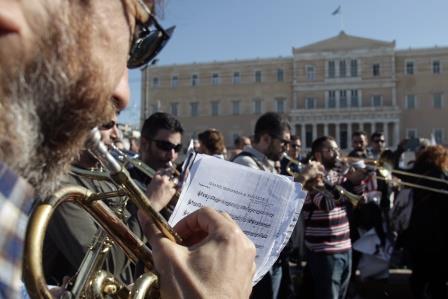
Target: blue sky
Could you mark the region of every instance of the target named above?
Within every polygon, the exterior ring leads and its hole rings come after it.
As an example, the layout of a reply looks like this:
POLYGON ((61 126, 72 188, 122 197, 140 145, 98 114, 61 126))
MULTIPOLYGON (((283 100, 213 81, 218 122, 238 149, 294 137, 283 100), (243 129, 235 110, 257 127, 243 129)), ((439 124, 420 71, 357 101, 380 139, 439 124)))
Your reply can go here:
MULTIPOLYGON (((387 41, 395 40, 397 49, 442 46, 448 46, 448 0, 275 0, 164 0, 165 4, 161 23, 165 26, 177 25, 176 30, 170 42, 158 57, 160 65, 240 59, 260 57, 264 58, 280 56, 291 56, 291 47, 300 47, 338 34, 341 29, 340 15, 332 16, 331 13, 341 4, 344 31, 348 34, 387 41)), ((120 121, 135 124, 139 122, 140 88, 140 71, 131 71, 130 82, 132 94, 132 101, 129 108, 120 115, 120 121)))

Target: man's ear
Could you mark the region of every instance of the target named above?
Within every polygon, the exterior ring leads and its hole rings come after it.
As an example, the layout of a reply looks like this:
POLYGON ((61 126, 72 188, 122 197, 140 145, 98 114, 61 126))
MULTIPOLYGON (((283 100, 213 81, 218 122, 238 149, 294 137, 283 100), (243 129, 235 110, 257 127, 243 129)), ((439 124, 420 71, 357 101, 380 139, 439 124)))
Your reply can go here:
POLYGON ((268 134, 265 134, 261 135, 260 139, 261 143, 266 145, 271 143, 272 137, 268 134))
POLYGON ((140 142, 140 151, 142 151, 142 150, 147 148, 149 146, 149 142, 145 137, 141 137, 140 142))

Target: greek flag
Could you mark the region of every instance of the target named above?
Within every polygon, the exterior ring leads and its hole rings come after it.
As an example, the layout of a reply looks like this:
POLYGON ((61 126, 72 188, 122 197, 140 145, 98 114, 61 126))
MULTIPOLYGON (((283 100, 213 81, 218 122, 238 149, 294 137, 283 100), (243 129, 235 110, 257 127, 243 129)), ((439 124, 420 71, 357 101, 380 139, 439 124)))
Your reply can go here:
POLYGON ((338 6, 336 10, 332 12, 332 15, 336 15, 341 13, 341 6, 338 6))

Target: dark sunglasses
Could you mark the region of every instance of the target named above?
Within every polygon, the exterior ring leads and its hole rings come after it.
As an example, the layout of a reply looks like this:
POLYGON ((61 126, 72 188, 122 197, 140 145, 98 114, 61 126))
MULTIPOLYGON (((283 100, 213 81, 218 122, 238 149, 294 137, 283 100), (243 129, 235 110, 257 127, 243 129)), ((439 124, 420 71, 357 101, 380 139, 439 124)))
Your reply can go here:
POLYGON ((99 125, 99 130, 109 130, 116 126, 118 124, 114 121, 110 121, 109 123, 104 124, 100 126, 99 125))
POLYGON ((151 141, 153 141, 160 150, 166 151, 170 151, 174 149, 174 150, 176 153, 180 152, 182 148, 182 144, 176 144, 178 145, 173 144, 170 142, 161 140, 157 140, 151 139, 151 141))
POLYGON ((127 67, 130 69, 142 67, 148 64, 154 59, 167 43, 174 31, 175 26, 169 28, 165 30, 160 24, 154 15, 142 0, 136 0, 139 2, 138 17, 138 28, 134 36, 128 58, 127 67))

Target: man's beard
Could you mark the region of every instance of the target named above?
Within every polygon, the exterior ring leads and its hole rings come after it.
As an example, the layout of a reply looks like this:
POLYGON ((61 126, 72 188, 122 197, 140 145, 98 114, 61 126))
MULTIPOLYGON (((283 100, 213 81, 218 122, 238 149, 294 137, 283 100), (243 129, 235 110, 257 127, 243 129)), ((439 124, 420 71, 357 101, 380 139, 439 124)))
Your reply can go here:
POLYGON ((325 169, 330 170, 335 168, 337 163, 337 160, 335 159, 323 159, 322 164, 325 168, 325 169))
POLYGON ((110 120, 115 112, 110 100, 111 94, 102 84, 102 70, 95 66, 95 62, 88 59, 92 48, 87 35, 91 26, 87 17, 70 25, 61 17, 51 19, 51 26, 39 30, 45 33, 37 46, 36 57, 16 72, 2 72, 0 85, 0 107, 2 111, 0 118, 0 160, 4 162, 33 185, 40 196, 47 196, 53 192, 72 161, 82 147, 90 129, 99 124, 110 120))
POLYGON ((267 153, 265 154, 269 160, 274 161, 278 161, 281 159, 283 152, 279 152, 277 151, 273 142, 272 141, 268 148, 267 153))

